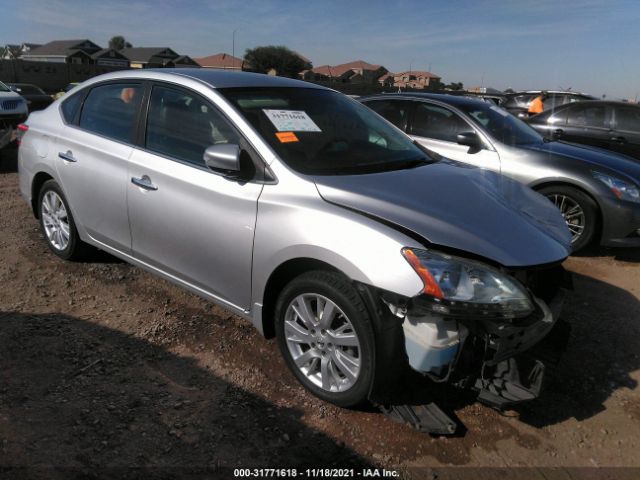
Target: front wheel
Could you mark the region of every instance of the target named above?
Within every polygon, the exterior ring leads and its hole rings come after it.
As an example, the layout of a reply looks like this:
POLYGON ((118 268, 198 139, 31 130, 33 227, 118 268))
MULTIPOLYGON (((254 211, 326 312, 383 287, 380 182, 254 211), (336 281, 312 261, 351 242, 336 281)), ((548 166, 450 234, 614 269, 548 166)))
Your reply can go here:
POLYGON ((342 407, 354 406, 365 401, 373 385, 375 360, 373 328, 366 307, 352 284, 344 276, 333 272, 315 271, 306 273, 296 278, 285 287, 278 299, 275 312, 278 344, 287 365, 304 387, 320 398, 342 407))
POLYGON ((596 232, 596 227, 598 215, 597 205, 588 195, 575 188, 567 186, 551 186, 540 189, 538 192, 547 197, 560 211, 564 218, 572 236, 572 247, 575 252, 587 246, 593 239, 596 232))

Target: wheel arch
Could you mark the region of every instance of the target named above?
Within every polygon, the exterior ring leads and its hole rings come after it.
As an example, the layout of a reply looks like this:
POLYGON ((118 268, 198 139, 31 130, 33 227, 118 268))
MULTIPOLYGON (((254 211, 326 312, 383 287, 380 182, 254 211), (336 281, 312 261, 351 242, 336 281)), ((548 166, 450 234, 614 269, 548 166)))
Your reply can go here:
POLYGON ((560 187, 567 187, 576 189, 590 198, 596 206, 596 211, 597 217, 594 235, 594 239, 600 239, 602 235, 603 223, 603 219, 602 206, 596 195, 595 195, 579 183, 563 180, 554 179, 552 180, 543 180, 534 184, 530 184, 530 188, 538 192, 544 188, 557 186, 560 187))
POLYGON ((49 180, 54 180, 53 176, 46 172, 40 171, 34 176, 31 187, 31 207, 35 218, 39 218, 38 209, 38 200, 43 184, 49 180))
POLYGON ((275 337, 275 325, 274 312, 278 296, 283 289, 291 280, 300 275, 309 271, 319 270, 339 273, 348 278, 350 277, 334 266, 324 261, 308 257, 298 257, 286 261, 280 264, 271 274, 266 282, 262 302, 262 329, 263 335, 267 338, 271 338, 275 337))

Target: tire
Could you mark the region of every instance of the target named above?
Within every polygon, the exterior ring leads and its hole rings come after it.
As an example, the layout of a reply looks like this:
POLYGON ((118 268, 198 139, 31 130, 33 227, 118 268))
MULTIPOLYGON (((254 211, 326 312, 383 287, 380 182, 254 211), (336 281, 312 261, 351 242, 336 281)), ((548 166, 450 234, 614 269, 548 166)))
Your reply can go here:
POLYGON ((59 185, 53 180, 48 180, 43 184, 38 197, 38 215, 41 229, 50 250, 59 257, 65 260, 80 260, 85 258, 90 250, 90 246, 81 241, 78 235, 74 220, 63 192, 59 185))
POLYGON ((282 291, 277 301, 275 311, 275 323, 278 345, 287 365, 302 385, 317 397, 341 407, 352 407, 366 401, 373 384, 375 368, 375 346, 373 326, 363 300, 347 278, 337 272, 311 271, 294 278, 282 291), (326 319, 330 323, 321 323, 324 313, 333 311, 332 315, 326 319), (317 315, 319 309, 323 315, 317 315))
POLYGON ((598 215, 598 208, 593 199, 583 192, 573 187, 559 185, 541 188, 539 192, 546 197, 559 208, 572 234, 572 248, 575 253, 591 243, 595 235, 597 229, 598 215), (576 206, 582 214, 576 213, 576 206))

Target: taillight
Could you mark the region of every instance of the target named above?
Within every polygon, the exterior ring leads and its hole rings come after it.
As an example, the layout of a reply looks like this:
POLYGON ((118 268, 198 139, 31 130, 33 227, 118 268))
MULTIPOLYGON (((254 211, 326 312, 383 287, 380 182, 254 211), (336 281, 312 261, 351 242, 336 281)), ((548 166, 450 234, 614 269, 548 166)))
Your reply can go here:
POLYGON ((19 146, 24 135, 29 129, 29 126, 25 124, 20 124, 17 126, 16 139, 16 144, 19 146))

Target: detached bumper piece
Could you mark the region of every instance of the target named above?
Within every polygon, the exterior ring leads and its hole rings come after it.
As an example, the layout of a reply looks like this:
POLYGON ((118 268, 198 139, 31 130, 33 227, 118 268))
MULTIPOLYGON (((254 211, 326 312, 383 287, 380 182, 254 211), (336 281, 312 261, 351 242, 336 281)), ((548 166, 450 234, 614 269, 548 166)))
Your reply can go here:
POLYGON ((552 372, 559 362, 562 354, 566 348, 570 333, 570 325, 563 321, 558 321, 544 339, 529 351, 502 361, 494 365, 485 364, 483 369, 482 376, 476 380, 474 388, 479 391, 478 400, 483 403, 495 408, 501 409, 514 404, 535 399, 539 396, 544 386, 546 374, 552 372))
POLYGON ((407 423, 413 428, 424 433, 428 433, 436 435, 450 435, 454 434, 457 428, 457 424, 451 419, 434 403, 429 403, 424 405, 396 405, 388 406, 380 405, 379 407, 382 412, 394 421, 401 423, 407 423))

